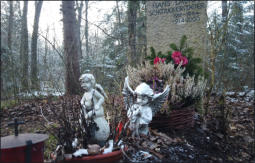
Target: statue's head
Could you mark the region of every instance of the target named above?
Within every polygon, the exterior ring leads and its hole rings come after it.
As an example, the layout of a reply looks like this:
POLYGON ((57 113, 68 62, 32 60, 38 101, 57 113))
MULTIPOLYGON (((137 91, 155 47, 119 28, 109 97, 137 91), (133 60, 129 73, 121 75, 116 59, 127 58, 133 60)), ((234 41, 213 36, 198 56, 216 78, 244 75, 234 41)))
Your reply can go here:
POLYGON ((86 90, 90 90, 90 89, 94 88, 95 84, 95 79, 93 75, 88 73, 84 74, 83 73, 79 79, 80 83, 81 81, 81 87, 86 90))
POLYGON ((144 83, 141 83, 141 84, 137 86, 135 90, 135 94, 137 95, 137 103, 141 105, 145 105, 148 104, 148 103, 152 98, 154 94, 153 91, 148 84, 144 83))

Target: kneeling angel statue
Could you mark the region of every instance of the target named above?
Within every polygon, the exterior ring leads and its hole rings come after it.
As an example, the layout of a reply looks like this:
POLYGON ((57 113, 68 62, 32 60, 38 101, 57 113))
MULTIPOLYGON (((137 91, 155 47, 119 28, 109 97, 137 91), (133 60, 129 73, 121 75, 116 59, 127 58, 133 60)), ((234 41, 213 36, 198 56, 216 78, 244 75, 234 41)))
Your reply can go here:
POLYGON ((149 124, 152 120, 152 118, 156 112, 158 112, 167 98, 168 94, 170 90, 169 86, 167 85, 163 92, 155 94, 154 95, 153 91, 148 84, 144 83, 142 83, 136 87, 135 91, 133 91, 128 82, 128 77, 126 77, 122 93, 124 97, 124 101, 125 105, 128 110, 127 115, 129 119, 129 127, 132 132, 132 137, 136 136, 140 137, 141 134, 146 135, 150 134, 149 133, 149 124))

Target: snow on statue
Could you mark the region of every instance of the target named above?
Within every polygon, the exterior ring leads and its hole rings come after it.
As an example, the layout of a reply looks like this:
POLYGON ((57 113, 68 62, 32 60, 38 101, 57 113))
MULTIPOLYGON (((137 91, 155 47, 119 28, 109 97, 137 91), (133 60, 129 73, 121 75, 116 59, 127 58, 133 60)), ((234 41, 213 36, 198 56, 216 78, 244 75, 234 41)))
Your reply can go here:
POLYGON ((144 83, 142 83, 136 87, 135 91, 133 91, 128 82, 128 76, 127 78, 126 76, 123 90, 122 94, 123 93, 125 105, 128 110, 127 115, 129 119, 129 127, 132 132, 132 137, 136 136, 139 137, 141 133, 142 134, 147 135, 149 134, 149 128, 148 126, 152 119, 152 118, 157 111, 159 111, 166 99, 170 90, 169 86, 167 85, 165 89, 162 93, 154 94, 153 91, 148 84, 144 83))

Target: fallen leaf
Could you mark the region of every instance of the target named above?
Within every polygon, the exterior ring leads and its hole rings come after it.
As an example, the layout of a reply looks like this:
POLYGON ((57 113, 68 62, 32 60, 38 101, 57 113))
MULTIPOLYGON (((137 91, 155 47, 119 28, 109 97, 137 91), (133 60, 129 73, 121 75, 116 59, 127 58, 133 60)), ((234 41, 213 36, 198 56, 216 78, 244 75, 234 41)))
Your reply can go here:
POLYGON ((245 152, 241 152, 242 157, 245 158, 249 158, 251 156, 245 152))
POLYGON ((236 130, 237 129, 234 125, 233 127, 231 124, 229 126, 230 130, 236 130))
POLYGON ((151 141, 155 141, 157 138, 155 136, 151 136, 150 139, 151 141))
POLYGON ((245 129, 245 127, 243 125, 239 124, 237 124, 236 127, 238 128, 245 129))
POLYGON ((246 141, 244 142, 250 143, 254 142, 254 139, 249 136, 245 136, 242 138, 246 141))
POLYGON ((223 134, 217 133, 216 132, 216 136, 217 136, 222 139, 224 136, 223 134))
POLYGON ((214 144, 218 146, 220 145, 219 142, 215 142, 214 144))
POLYGON ((155 148, 156 153, 157 152, 160 152, 160 148, 155 148))
POLYGON ((227 157, 229 161, 233 161, 233 158, 231 156, 227 156, 227 157))
POLYGON ((162 143, 162 141, 163 140, 159 139, 158 138, 157 143, 162 143))

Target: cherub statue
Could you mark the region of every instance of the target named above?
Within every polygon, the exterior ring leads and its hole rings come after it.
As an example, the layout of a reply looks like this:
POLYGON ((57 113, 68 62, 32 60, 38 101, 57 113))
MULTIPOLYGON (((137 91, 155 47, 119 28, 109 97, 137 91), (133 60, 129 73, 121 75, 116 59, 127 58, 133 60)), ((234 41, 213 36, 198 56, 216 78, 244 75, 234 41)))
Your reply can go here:
POLYGON ((132 137, 136 136, 140 137, 140 134, 148 135, 149 133, 149 123, 151 122, 152 118, 156 112, 158 112, 167 98, 168 94, 170 90, 169 86, 167 85, 165 89, 162 93, 154 94, 153 91, 148 84, 144 83, 142 83, 138 86, 136 87, 135 91, 133 91, 128 82, 128 76, 127 78, 126 76, 123 90, 122 94, 123 93, 125 105, 128 110, 127 115, 129 119, 129 123, 130 121, 129 127, 132 132, 132 137))
MULTIPOLYGON (((110 133, 110 130, 109 125, 106 120, 104 116, 104 109, 102 105, 104 101, 104 96, 107 97, 102 87, 98 84, 96 84, 94 76, 91 74, 88 73, 81 75, 80 79, 79 79, 81 83, 81 87, 85 90, 85 92, 81 100, 81 104, 82 108, 81 111, 81 115, 83 115, 87 123, 87 124, 91 124, 88 122, 95 122, 96 126, 95 132, 90 130, 90 131, 95 133, 90 133, 90 135, 93 135, 93 140, 97 143, 102 146, 108 138, 110 133)), ((94 127, 92 126, 87 126, 90 127, 94 127)))

